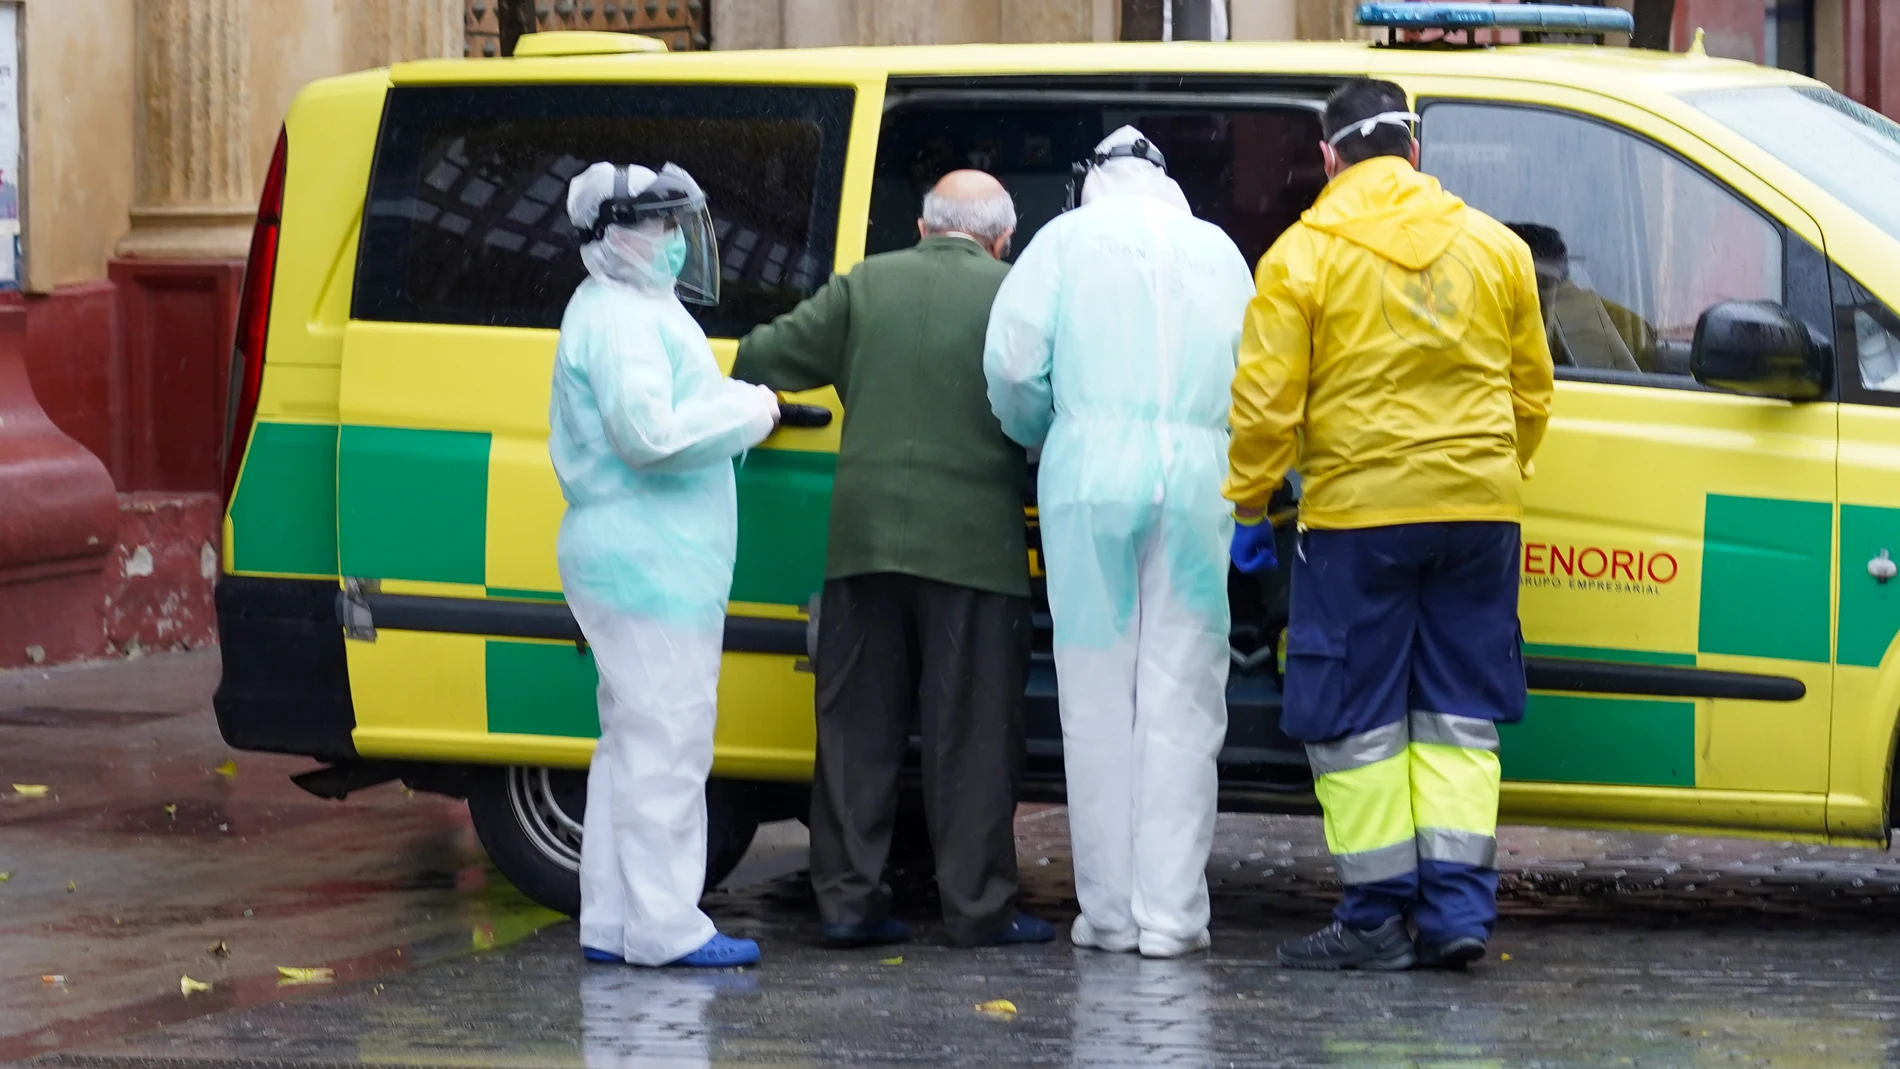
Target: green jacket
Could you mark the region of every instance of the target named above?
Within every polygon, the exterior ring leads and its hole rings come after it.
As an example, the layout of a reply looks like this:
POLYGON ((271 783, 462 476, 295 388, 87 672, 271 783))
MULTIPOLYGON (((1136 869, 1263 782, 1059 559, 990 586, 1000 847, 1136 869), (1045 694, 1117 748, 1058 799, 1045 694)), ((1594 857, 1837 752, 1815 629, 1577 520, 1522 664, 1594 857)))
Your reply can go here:
POLYGON ((740 344, 732 376, 787 392, 835 386, 845 406, 829 526, 827 579, 892 571, 993 593, 1029 595, 1024 513, 1027 466, 1024 450, 1004 435, 988 403, 983 363, 984 339, 990 307, 1008 268, 962 237, 930 236, 911 249, 870 257, 783 316, 752 331, 740 344))

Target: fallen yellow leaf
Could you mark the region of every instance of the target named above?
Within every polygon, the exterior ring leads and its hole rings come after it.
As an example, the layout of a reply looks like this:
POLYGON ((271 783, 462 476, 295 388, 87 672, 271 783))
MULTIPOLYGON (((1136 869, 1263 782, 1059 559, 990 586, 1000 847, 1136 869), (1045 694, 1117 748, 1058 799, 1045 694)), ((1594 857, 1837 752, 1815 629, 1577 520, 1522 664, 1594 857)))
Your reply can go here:
POLYGON ((238 773, 238 768, 234 760, 228 758, 217 766, 214 771, 227 780, 235 780, 238 773))
POLYGON ((202 982, 185 975, 180 978, 179 987, 182 995, 187 997, 196 992, 210 992, 214 986, 210 983, 202 982))
POLYGON ((1501 953, 1499 956, 1501 961, 1508 961, 1512 960, 1512 955, 1508 953, 1501 953))
POLYGON ((9 871, 0 871, 0 883, 9 882, 13 874, 9 871))
POLYGON ((877 962, 881 965, 892 966, 903 964, 904 959, 900 956, 896 956, 882 959, 877 962))
POLYGON ((304 984, 331 983, 335 978, 334 969, 325 967, 294 967, 278 966, 277 971, 281 978, 279 982, 280 986, 304 984))
POLYGON ((46 784, 24 784, 16 783, 11 785, 15 793, 21 796, 34 798, 47 796, 50 789, 46 784))
POLYGON ((178 807, 174 804, 168 804, 163 807, 163 810, 168 817, 175 818, 178 807))
POLYGON ((69 880, 66 889, 68 893, 76 893, 77 889, 76 881, 69 880))
POLYGON ((492 925, 479 925, 472 929, 472 947, 477 950, 493 950, 496 945, 496 936, 492 925))
POLYGON ((207 948, 207 953, 216 957, 226 957, 230 956, 230 950, 226 941, 222 940, 207 948))
POLYGON ((975 1009, 980 1012, 988 1014, 1007 1015, 1014 1015, 1019 1011, 1013 1002, 1005 999, 996 999, 976 1004, 975 1009))

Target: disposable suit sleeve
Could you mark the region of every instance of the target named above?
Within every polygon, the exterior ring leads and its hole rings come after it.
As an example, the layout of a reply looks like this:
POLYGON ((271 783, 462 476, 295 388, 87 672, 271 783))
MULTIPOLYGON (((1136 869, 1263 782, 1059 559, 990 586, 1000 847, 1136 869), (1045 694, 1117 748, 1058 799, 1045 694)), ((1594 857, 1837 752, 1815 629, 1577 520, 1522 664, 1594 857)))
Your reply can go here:
POLYGON ((843 354, 849 338, 850 316, 849 277, 835 274, 819 291, 783 315, 751 331, 740 343, 731 377, 748 382, 759 383, 779 391, 794 392, 836 385, 843 354))
POLYGON ((1040 448, 1055 418, 1051 380, 1055 326, 1060 307, 1061 274, 1057 235, 1047 228, 1029 244, 1003 282, 992 305, 985 340, 984 367, 990 404, 1006 435, 1027 448, 1040 448))
POLYGON ((1520 242, 1513 251, 1515 312, 1511 334, 1510 384, 1516 427, 1516 445, 1520 466, 1527 477, 1533 473, 1532 459, 1545 433, 1554 389, 1554 370, 1543 313, 1540 306, 1533 263, 1527 248, 1520 242))
POLYGON ((1256 293, 1247 306, 1241 332, 1238 365, 1232 388, 1230 470, 1222 494, 1240 508, 1263 509, 1296 460, 1298 432, 1304 420, 1312 347, 1310 304, 1300 265, 1312 263, 1311 251, 1298 233, 1291 231, 1260 260, 1255 277, 1256 293))
POLYGON ((771 432, 775 400, 767 388, 724 378, 715 379, 710 390, 677 399, 672 364, 658 337, 639 344, 616 338, 614 351, 602 353, 588 371, 608 443, 630 468, 660 472, 684 472, 726 462, 757 443, 771 432))

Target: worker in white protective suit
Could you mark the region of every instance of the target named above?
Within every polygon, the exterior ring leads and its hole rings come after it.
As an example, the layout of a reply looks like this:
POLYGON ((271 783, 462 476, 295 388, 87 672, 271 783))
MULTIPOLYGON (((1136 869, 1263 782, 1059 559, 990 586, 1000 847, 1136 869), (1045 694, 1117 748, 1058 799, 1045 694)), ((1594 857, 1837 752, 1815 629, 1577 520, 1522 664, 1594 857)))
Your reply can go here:
POLYGON ((1224 231, 1193 216, 1161 153, 1136 129, 1123 126, 1078 167, 1081 206, 1057 217, 1036 235, 1000 288, 988 323, 984 364, 992 407, 1010 438, 1041 451, 1037 499, 1054 635, 1079 915, 1071 933, 1078 946, 1172 958, 1207 947, 1209 907, 1205 872, 1216 812, 1216 757, 1225 737, 1229 615, 1226 585, 1231 516, 1219 492, 1226 465, 1227 415, 1242 318, 1253 289, 1248 265, 1224 231))
POLYGON ((756 942, 722 936, 697 905, 703 889, 707 835, 704 789, 711 765, 723 623, 736 554, 736 498, 733 459, 768 435, 778 419, 777 397, 768 389, 727 379, 681 298, 707 304, 717 301, 717 250, 703 194, 687 173, 669 163, 659 171, 601 162, 576 175, 569 187, 568 215, 585 240, 580 252, 589 273, 567 305, 559 336, 550 409, 549 452, 568 507, 558 537, 558 562, 564 593, 598 666, 600 737, 590 768, 581 863, 581 943, 587 959, 646 965, 731 966, 758 961, 756 942))

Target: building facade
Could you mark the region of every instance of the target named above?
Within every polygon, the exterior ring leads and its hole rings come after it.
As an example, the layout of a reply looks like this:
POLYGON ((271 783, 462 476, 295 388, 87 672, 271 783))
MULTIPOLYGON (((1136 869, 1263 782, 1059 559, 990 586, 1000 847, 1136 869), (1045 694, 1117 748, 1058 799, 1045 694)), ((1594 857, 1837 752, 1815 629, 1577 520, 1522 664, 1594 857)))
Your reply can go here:
POLYGON ((0 560, 0 668, 207 643, 215 638, 210 581, 216 575, 224 404, 237 298, 261 182, 291 97, 313 78, 414 57, 460 55, 464 48, 462 0, 7 0, 0 26, 12 26, 18 61, 6 74, 19 98, 0 141, 17 136, 21 175, 0 175, 0 200, 18 204, 17 279, 0 293, 0 560))

